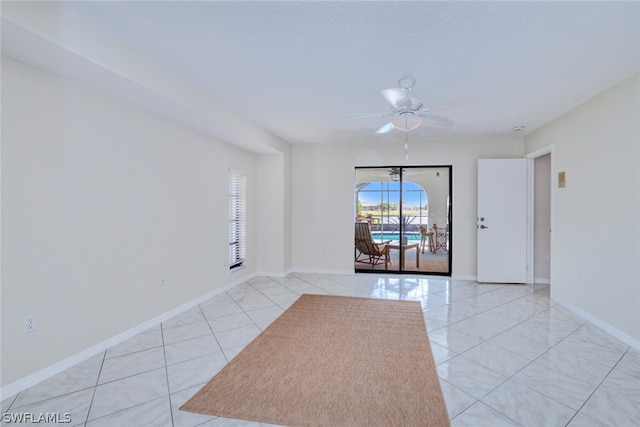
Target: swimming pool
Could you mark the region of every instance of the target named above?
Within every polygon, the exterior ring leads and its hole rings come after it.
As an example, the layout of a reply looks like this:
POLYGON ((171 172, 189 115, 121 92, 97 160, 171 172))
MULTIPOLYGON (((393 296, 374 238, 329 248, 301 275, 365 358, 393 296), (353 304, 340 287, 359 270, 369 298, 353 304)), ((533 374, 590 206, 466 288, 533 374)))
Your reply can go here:
MULTIPOLYGON (((393 240, 400 241, 400 233, 389 233, 373 232, 372 235, 374 240, 393 240)), ((421 235, 418 233, 405 233, 404 236, 408 238, 409 241, 418 241, 421 239, 421 235)))

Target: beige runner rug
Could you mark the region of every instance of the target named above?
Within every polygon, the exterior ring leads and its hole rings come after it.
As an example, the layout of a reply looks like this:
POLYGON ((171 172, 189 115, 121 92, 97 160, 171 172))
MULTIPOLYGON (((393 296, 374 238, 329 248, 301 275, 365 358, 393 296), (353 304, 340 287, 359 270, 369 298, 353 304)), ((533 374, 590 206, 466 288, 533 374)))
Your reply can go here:
POLYGON ((292 426, 449 426, 449 420, 431 350, 420 302, 304 294, 287 310, 247 346, 184 405, 179 409, 205 414, 292 426))

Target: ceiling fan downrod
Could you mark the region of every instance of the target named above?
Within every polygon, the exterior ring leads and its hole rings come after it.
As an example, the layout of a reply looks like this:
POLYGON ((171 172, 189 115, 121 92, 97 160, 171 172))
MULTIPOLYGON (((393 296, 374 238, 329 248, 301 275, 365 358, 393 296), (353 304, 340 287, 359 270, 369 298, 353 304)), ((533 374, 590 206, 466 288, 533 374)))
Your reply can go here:
MULTIPOLYGON (((408 130, 406 130, 405 133, 405 161, 408 161, 408 130)), ((408 124, 406 124, 405 129, 408 129, 408 124)), ((407 121, 407 119, 405 116, 405 120, 407 121)))

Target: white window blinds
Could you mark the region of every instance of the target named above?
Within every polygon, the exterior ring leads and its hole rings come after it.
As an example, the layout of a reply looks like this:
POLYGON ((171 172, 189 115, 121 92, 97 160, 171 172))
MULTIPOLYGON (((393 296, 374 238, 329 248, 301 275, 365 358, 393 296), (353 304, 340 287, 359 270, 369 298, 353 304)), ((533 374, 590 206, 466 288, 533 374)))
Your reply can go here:
POLYGON ((241 266, 245 260, 246 256, 246 174, 241 171, 230 169, 229 172, 229 265, 231 269, 241 266))

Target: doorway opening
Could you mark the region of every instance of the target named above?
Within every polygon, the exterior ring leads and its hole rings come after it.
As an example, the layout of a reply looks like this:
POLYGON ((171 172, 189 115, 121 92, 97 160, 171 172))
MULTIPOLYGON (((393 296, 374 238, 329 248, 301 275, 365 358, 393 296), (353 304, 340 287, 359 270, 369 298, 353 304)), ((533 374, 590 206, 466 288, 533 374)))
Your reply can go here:
POLYGON ((551 255, 553 254, 553 241, 551 225, 555 222, 553 218, 554 212, 552 195, 554 190, 554 165, 554 145, 552 144, 536 150, 525 155, 532 163, 532 174, 530 174, 528 185, 531 198, 529 217, 530 221, 529 236, 529 262, 531 266, 528 283, 543 284, 551 284, 550 279, 552 275, 551 255))
POLYGON ((355 174, 354 199, 355 203, 355 225, 354 270, 358 272, 375 272, 414 273, 450 276, 451 272, 452 249, 452 165, 443 166, 416 166, 356 167, 355 174))

